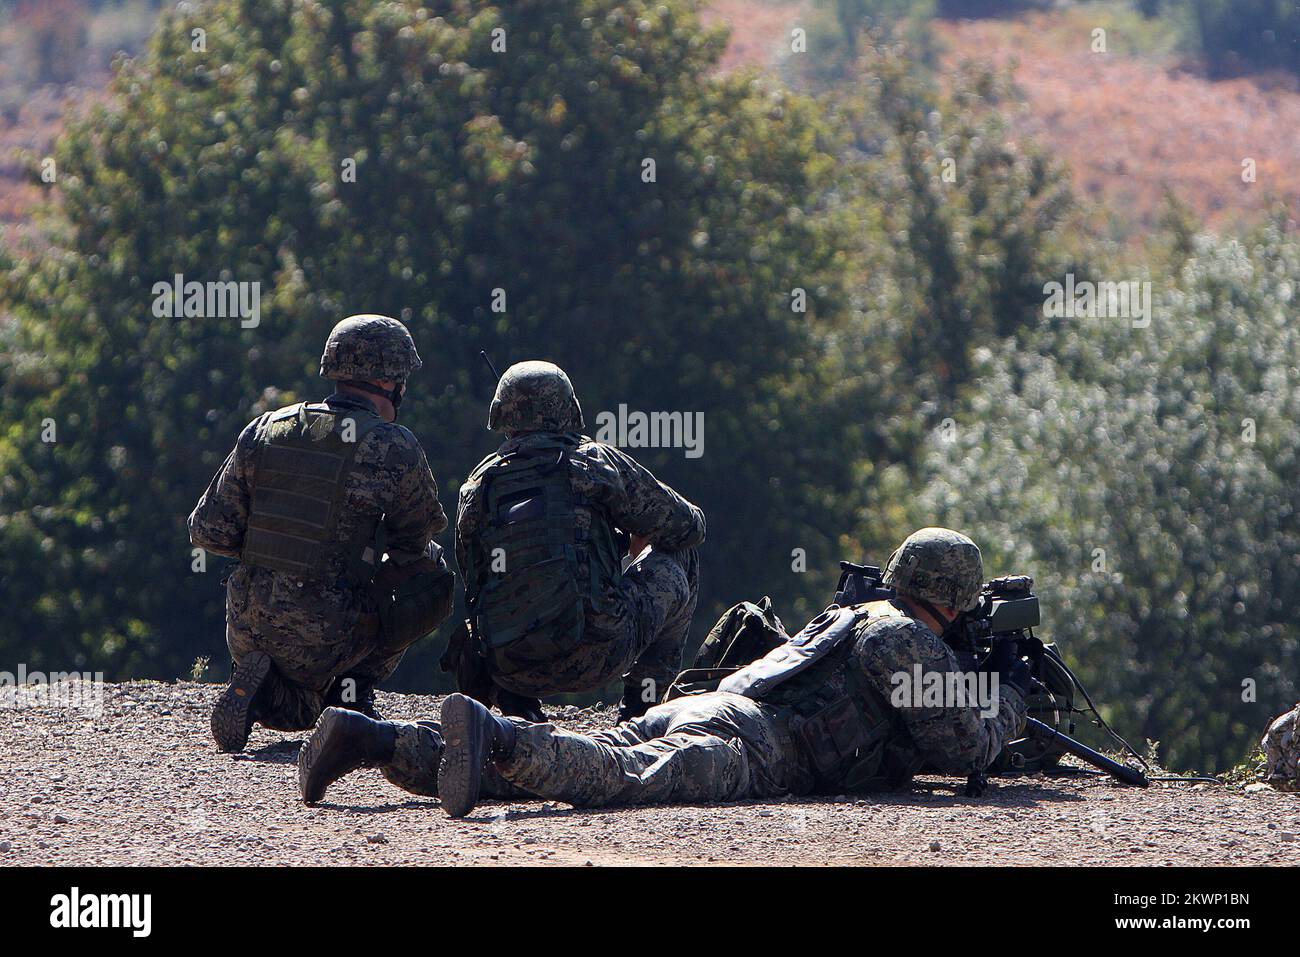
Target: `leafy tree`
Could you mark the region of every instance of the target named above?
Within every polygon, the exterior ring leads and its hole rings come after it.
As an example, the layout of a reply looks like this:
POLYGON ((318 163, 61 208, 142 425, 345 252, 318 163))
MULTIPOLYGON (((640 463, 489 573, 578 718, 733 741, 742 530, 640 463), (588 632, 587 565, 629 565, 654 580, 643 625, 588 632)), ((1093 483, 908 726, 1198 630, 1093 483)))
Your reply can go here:
MULTIPOLYGON (((495 441, 483 430, 491 381, 476 356, 485 347, 498 362, 545 356, 569 368, 589 414, 618 407, 705 412, 705 455, 687 460, 680 450, 633 452, 705 507, 711 519, 700 620, 775 578, 809 604, 824 585, 790 573, 791 549, 807 548, 809 568, 831 566, 836 543, 824 520, 829 503, 843 500, 854 456, 840 454, 838 363, 828 340, 842 312, 833 196, 839 141, 811 103, 745 76, 719 77, 714 69, 725 41, 686 0, 470 3, 363 2, 359 0, 219 0, 166 14, 143 60, 122 64, 112 86, 115 104, 73 124, 58 146, 56 245, 46 256, 20 259, 4 278, 3 299, 11 315, 0 373, 0 579, 9 602, 0 644, 9 656, 34 646, 50 665, 86 664, 114 675, 175 676, 220 642, 222 599, 217 562, 195 575, 183 519, 242 426, 260 411, 324 392, 315 367, 328 328, 348 312, 383 311, 409 323, 425 359, 402 416, 424 442, 449 508, 458 482, 495 441), (154 283, 184 280, 260 282, 261 323, 245 329, 236 318, 156 318, 154 283), (41 441, 44 419, 56 425, 57 442, 41 441)), ((426 646, 405 671, 407 681, 427 686, 437 648, 426 646)))
POLYGON ((968 530, 986 550, 989 574, 1028 572, 1038 580, 1047 626, 1121 731, 1162 742, 1171 766, 1225 769, 1236 763, 1272 717, 1300 697, 1300 644, 1289 624, 1300 610, 1300 493, 1293 478, 1300 449, 1300 391, 1296 387, 1300 342, 1293 318, 1300 277, 1300 248, 1278 225, 1246 243, 1201 236, 1172 286, 1159 288, 1150 326, 1142 329, 1122 320, 1060 320, 1046 329, 1037 350, 1002 343, 981 355, 980 378, 950 443, 934 440, 928 454, 929 485, 914 514, 968 530))

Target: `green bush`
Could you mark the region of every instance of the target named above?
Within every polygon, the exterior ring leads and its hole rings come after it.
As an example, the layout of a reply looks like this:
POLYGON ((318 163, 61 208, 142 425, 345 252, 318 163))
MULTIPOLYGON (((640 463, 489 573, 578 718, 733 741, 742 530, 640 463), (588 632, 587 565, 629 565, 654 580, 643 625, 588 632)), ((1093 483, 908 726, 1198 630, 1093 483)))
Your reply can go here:
POLYGON ((966 409, 948 443, 936 435, 929 447, 927 488, 913 516, 965 528, 986 548, 989 574, 1027 572, 1037 578, 1045 609, 1045 633, 1058 640, 1122 734, 1161 740, 1171 767, 1229 768, 1274 716, 1300 697, 1300 643, 1289 624, 1300 610, 1300 490, 1294 481, 1300 452, 1300 393, 1293 382, 1300 355, 1293 308, 1300 289, 1300 245, 1275 226, 1248 243, 1201 237, 1174 284, 1155 284, 1156 304, 1150 327, 1142 329, 1120 320, 1057 320, 1031 349, 1003 344, 985 350, 966 409))

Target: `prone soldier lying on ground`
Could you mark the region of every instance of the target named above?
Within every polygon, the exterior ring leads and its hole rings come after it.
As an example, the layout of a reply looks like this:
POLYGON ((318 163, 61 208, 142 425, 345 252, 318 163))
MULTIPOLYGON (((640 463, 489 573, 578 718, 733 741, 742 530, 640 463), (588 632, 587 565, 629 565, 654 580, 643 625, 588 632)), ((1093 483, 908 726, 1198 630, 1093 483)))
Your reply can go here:
POLYGON ((1030 678, 1026 664, 1014 656, 1003 661, 994 707, 986 717, 978 703, 927 705, 897 699, 898 674, 960 672, 961 664, 941 636, 977 599, 983 580, 982 557, 972 540, 948 529, 927 528, 910 535, 890 558, 883 582, 897 590, 895 599, 829 609, 788 641, 723 681, 718 690, 670 700, 611 730, 583 736, 548 724, 495 716, 479 702, 458 693, 444 701, 440 723, 377 722, 339 710, 326 711, 299 756, 299 784, 304 801, 317 802, 331 783, 361 766, 378 767, 392 783, 416 793, 439 795, 449 815, 464 816, 484 797, 533 796, 585 806, 726 801, 794 794, 834 794, 905 786, 921 767, 964 776, 984 770, 1022 727, 1030 678))

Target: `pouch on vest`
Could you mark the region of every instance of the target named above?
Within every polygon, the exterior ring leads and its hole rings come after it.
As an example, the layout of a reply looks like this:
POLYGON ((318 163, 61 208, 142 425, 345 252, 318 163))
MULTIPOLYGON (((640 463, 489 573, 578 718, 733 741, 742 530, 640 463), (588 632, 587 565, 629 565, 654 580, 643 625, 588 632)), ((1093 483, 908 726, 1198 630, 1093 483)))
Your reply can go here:
POLYGON ((447 566, 440 546, 431 541, 424 555, 412 562, 399 566, 390 559, 383 561, 374 583, 379 599, 379 611, 385 651, 395 652, 404 649, 433 631, 451 615, 454 602, 454 575, 447 566))
POLYGON ((790 639, 774 610, 771 598, 766 595, 759 603, 741 602, 729 609, 715 624, 702 644, 690 668, 683 670, 675 679, 669 689, 665 700, 715 691, 721 681, 790 639))

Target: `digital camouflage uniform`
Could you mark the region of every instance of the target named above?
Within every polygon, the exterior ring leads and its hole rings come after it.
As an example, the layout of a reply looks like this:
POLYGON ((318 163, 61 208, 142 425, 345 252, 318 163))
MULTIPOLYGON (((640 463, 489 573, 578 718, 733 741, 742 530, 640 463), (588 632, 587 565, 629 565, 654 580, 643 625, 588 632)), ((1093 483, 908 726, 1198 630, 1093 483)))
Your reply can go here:
MULTIPOLYGON (((352 574, 342 548, 330 550, 318 577, 303 576, 250 562, 246 550, 261 434, 267 423, 300 408, 293 406, 261 416, 247 426, 188 519, 191 543, 216 554, 244 560, 234 568, 227 582, 227 646, 237 665, 255 650, 269 656, 274 667, 256 695, 254 718, 265 726, 284 731, 310 728, 321 711, 334 678, 345 675, 370 688, 393 673, 405 650, 383 640, 375 591, 352 574)), ((438 500, 436 484, 418 441, 406 427, 383 421, 371 401, 353 394, 336 393, 306 410, 322 413, 320 422, 353 423, 358 441, 346 473, 338 477, 343 491, 332 532, 333 544, 374 539, 395 563, 415 562, 424 556, 433 536, 447 527, 447 518, 438 500)), ((353 317, 335 328, 363 329, 376 317, 353 317)), ((332 372, 328 345, 322 373, 332 372)))
MULTIPOLYGON (((629 533, 650 538, 652 544, 603 595, 598 607, 588 607, 582 645, 562 659, 542 660, 506 675, 496 674, 493 680, 515 693, 538 697, 597 689, 626 674, 629 685, 649 678, 663 692, 680 669, 682 654, 698 596, 698 558, 695 549, 705 538, 705 520, 702 511, 660 481, 626 453, 580 434, 530 433, 507 441, 487 461, 536 444, 559 440, 570 447, 572 488, 586 501, 575 508, 577 536, 590 538, 595 523, 610 523, 629 533)), ((460 489, 456 537, 457 564, 467 576, 466 543, 476 536, 481 519, 480 483, 471 477, 460 489)), ((588 553, 578 553, 579 575, 590 575, 588 553)))
POLYGON ((1295 792, 1300 791, 1300 703, 1295 708, 1280 716, 1272 722, 1261 741, 1266 760, 1265 780, 1277 790, 1295 792))
MULTIPOLYGON (((629 688, 646 695, 646 705, 661 698, 680 669, 682 654, 698 595, 698 559, 695 549, 705 538, 705 519, 702 511, 666 485, 626 453, 580 434, 582 414, 564 372, 549 363, 529 362, 513 365, 504 375, 489 416, 489 426, 507 431, 511 437, 473 471, 460 490, 455 549, 473 612, 478 593, 494 574, 484 541, 489 481, 498 482, 499 463, 538 457, 567 469, 572 516, 547 532, 561 536, 565 552, 573 555, 575 581, 594 584, 594 593, 583 597, 583 620, 564 633, 540 637, 531 633, 489 654, 487 665, 493 683, 516 695, 541 698, 555 694, 595 690, 622 676, 629 688), (621 574, 608 545, 614 528, 650 540, 650 546, 621 574), (530 387, 539 379, 554 391, 530 387)), ((478 613, 491 611, 485 598, 478 613)))
POLYGON ((583 805, 730 801, 790 794, 836 794, 904 786, 922 767, 963 776, 985 770, 1022 728, 1026 708, 1022 681, 995 684, 994 714, 984 718, 981 705, 932 705, 900 694, 899 676, 964 674, 960 661, 943 639, 910 610, 914 602, 942 621, 976 603, 983 568, 974 542, 947 529, 922 529, 892 555, 886 577, 907 590, 906 597, 828 609, 797 634, 723 679, 719 690, 676 698, 612 729, 584 735, 517 718, 499 718, 465 695, 451 695, 443 704, 441 724, 380 722, 329 711, 299 756, 299 782, 305 801, 318 801, 329 783, 360 766, 381 767, 389 781, 415 793, 440 795, 445 811, 458 818, 473 808, 479 796, 532 796, 583 805))
POLYGON ((966 774, 985 769, 1021 728, 1025 711, 1024 698, 1013 688, 1001 687, 997 715, 983 719, 976 708, 894 707, 889 704, 892 674, 911 671, 918 662, 926 672, 960 671, 958 661, 946 644, 920 621, 903 615, 864 619, 856 625, 853 636, 823 660, 757 699, 721 691, 672 700, 613 730, 592 735, 569 734, 550 725, 516 721, 517 737, 510 759, 496 766, 503 779, 537 796, 582 805, 729 801, 786 794, 832 794, 903 786, 923 764, 943 773, 966 774), (834 709, 846 697, 853 700, 815 741, 800 732, 809 701, 834 709), (884 718, 885 735, 838 755, 834 736, 843 733, 846 745, 879 716, 884 718))

